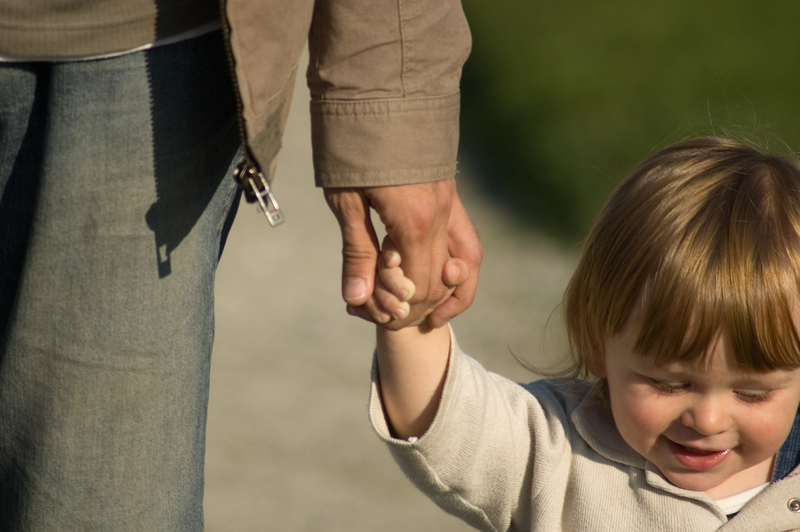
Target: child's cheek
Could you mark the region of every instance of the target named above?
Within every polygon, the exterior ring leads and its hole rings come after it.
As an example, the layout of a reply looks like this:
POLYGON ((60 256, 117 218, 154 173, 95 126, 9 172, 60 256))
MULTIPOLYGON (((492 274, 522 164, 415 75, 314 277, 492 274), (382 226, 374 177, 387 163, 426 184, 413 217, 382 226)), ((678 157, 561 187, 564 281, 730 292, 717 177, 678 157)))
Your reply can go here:
POLYGON ((793 417, 786 420, 784 416, 761 412, 763 413, 750 413, 750 415, 738 415, 736 421, 737 429, 741 444, 745 446, 748 452, 757 455, 775 454, 789 434, 793 417))
POLYGON ((669 408, 668 397, 654 395, 651 390, 645 390, 635 386, 631 386, 622 394, 611 394, 612 400, 612 411, 619 430, 621 434, 628 444, 641 454, 646 455, 650 449, 656 442, 659 436, 664 433, 673 421, 675 417, 669 408))

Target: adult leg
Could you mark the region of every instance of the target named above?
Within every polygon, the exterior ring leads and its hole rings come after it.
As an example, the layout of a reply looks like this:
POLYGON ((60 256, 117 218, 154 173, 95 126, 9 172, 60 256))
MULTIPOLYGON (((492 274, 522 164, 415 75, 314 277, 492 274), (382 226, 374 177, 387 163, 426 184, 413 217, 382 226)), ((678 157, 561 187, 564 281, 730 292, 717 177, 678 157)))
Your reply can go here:
POLYGON ((45 65, 5 65, 0 62, 0 340, 2 340, 14 300, 22 267, 37 189, 37 180, 29 177, 37 174, 41 156, 41 139, 29 124, 43 122, 44 104, 41 92, 47 83, 49 68, 45 65), (10 179, 14 166, 29 169, 26 173, 18 172, 10 179))
POLYGON ((25 126, 42 144, 38 165, 24 164, 30 157, 18 153, 9 181, 37 179, 38 193, 23 254, 24 259, 0 350, 0 529, 19 531, 80 530, 116 530, 180 531, 202 529, 203 464, 209 364, 213 337, 213 276, 239 196, 230 174, 239 147, 235 106, 221 36, 212 34, 185 42, 107 60, 54 64, 49 67, 47 90, 36 93, 46 109, 42 120, 25 126))

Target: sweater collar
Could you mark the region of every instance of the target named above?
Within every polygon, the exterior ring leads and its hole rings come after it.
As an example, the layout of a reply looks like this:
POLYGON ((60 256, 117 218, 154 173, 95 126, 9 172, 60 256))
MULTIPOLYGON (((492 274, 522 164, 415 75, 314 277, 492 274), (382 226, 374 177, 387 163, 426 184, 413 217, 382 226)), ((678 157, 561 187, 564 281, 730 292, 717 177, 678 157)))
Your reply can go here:
POLYGON ((602 456, 612 461, 636 467, 641 469, 645 469, 646 460, 628 445, 617 430, 609 405, 600 395, 600 383, 596 382, 571 413, 571 420, 578 433, 592 449, 602 456))

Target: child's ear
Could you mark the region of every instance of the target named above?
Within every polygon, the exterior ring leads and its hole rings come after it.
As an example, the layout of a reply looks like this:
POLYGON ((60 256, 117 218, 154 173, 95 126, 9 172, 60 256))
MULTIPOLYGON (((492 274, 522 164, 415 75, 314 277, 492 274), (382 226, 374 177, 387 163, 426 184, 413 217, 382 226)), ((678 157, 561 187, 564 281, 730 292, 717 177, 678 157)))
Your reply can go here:
POLYGON ((595 354, 587 359, 587 368, 591 374, 599 379, 603 379, 607 377, 607 373, 606 368, 605 361, 603 356, 599 354, 595 354))

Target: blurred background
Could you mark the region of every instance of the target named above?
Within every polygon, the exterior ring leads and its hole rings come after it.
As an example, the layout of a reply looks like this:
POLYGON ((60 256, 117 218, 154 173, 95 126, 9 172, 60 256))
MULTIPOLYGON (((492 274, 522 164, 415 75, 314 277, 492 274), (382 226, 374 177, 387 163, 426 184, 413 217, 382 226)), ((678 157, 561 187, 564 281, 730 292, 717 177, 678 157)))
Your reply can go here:
POLYGON ((798 142, 800 70, 794 61, 800 51, 800 35, 796 26, 800 5, 788 2, 757 3, 741 0, 635 2, 628 0, 588 1, 463 0, 474 38, 474 49, 463 75, 462 161, 473 169, 480 182, 524 221, 570 243, 580 240, 611 188, 638 162, 654 150, 688 136, 715 134, 757 139, 775 151, 797 150, 798 142))
MULTIPOLYGON (((793 151, 798 145, 798 71, 794 63, 800 43, 795 26, 800 6, 787 2, 759 4, 742 0, 695 2, 571 1, 463 0, 474 38, 474 51, 465 69, 462 87, 462 144, 458 180, 460 194, 482 238, 486 253, 476 302, 452 324, 464 349, 490 369, 521 382, 535 378, 515 361, 512 353, 542 365, 563 361, 566 354, 558 306, 588 227, 611 189, 636 163, 657 149, 685 137, 712 134, 751 139, 775 151, 793 151)), ((275 189, 288 222, 274 230, 251 204, 241 206, 219 269, 216 290, 217 332, 212 364, 206 471, 206 529, 210 532, 303 531, 461 532, 471 529, 438 509, 408 483, 370 428, 366 413, 373 339, 372 326, 346 315, 339 295, 340 238, 337 226, 312 178, 307 92, 300 76, 279 162, 275 189)))

